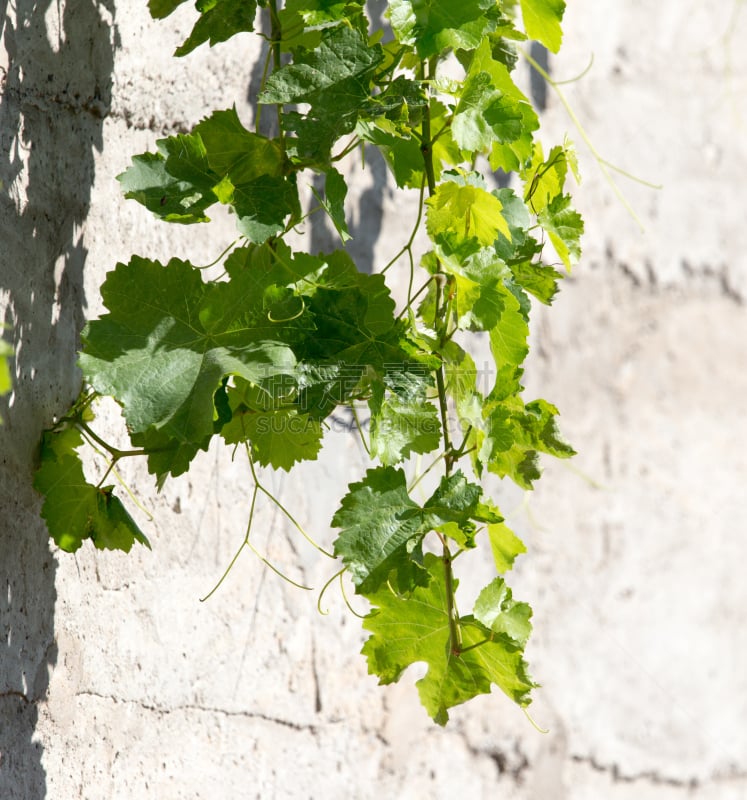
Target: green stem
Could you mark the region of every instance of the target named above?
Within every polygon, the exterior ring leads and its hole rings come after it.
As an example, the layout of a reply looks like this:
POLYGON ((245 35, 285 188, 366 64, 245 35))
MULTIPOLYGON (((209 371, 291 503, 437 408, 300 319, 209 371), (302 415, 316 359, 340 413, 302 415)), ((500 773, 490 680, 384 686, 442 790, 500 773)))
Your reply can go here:
POLYGON ((78 420, 78 424, 82 431, 94 441, 106 450, 112 457, 115 462, 124 457, 145 456, 152 452, 156 452, 156 449, 148 450, 143 449, 135 450, 121 450, 112 446, 100 437, 82 420, 78 420))
POLYGON ((660 190, 661 186, 650 183, 609 164, 598 152, 562 90, 559 86, 528 52, 522 51, 523 55, 534 70, 538 72, 553 89, 557 95, 584 142, 599 165, 599 167, 618 199, 643 232, 645 227, 609 172, 610 167, 614 169, 630 179, 652 188, 660 190))
MULTIPOLYGON (((281 51, 282 29, 278 13, 278 5, 277 0, 272 0, 268 5, 271 19, 271 39, 273 59, 273 73, 282 67, 281 56, 281 51)), ((278 137, 283 150, 285 150, 285 135, 283 126, 282 111, 282 103, 276 104, 278 124, 278 137)))
POLYGON ((443 548, 443 553, 442 560, 444 565, 445 585, 445 591, 447 603, 447 610, 449 622, 450 640, 450 653, 459 657, 462 651, 462 638, 455 601, 454 580, 452 568, 452 557, 446 540, 442 536, 443 548))
POLYGON ((277 498, 267 489, 262 485, 258 478, 248 445, 246 450, 252 475, 256 488, 267 496, 289 520, 309 543, 317 550, 331 559, 336 560, 335 555, 329 552, 316 542, 311 537, 294 517, 277 498))

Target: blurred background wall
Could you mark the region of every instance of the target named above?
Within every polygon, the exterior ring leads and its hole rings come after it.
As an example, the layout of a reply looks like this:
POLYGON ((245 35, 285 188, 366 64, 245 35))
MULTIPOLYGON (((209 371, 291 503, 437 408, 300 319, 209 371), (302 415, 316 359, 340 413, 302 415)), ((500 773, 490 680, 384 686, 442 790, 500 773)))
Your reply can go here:
MULTIPOLYGON (((747 49, 747 4, 741 2, 574 0, 567 9, 564 48, 548 67, 559 82, 590 71, 563 90, 600 157, 663 188, 650 189, 610 171, 642 225, 625 209, 552 89, 546 92, 543 139, 552 145, 567 133, 577 144, 584 180, 575 197, 586 218, 585 255, 551 310, 536 310, 526 396, 542 395, 561 407, 563 430, 580 454, 571 464, 550 464, 534 495, 498 489, 502 508, 529 546, 514 575, 515 595, 534 605, 535 634, 527 654, 540 688, 531 713, 548 734, 539 734, 507 699, 494 693, 456 709, 446 730, 433 725, 418 704, 412 669, 395 687, 379 688, 358 653, 364 636, 337 593, 326 595, 327 617, 317 615, 316 596, 290 588, 251 557, 244 557, 212 600, 199 602, 219 577, 244 535, 250 486, 244 466, 217 449, 201 457, 192 473, 156 494, 143 468, 131 467, 125 475, 156 518, 145 526, 154 548, 126 556, 83 547, 74 557, 51 549, 30 482, 40 432, 77 394, 76 346, 83 321, 101 312, 98 289, 106 271, 135 252, 161 260, 174 254, 207 264, 234 238, 230 219, 216 219, 209 233, 167 226, 121 198, 114 176, 158 137, 189 129, 208 110, 235 104, 248 123, 258 45, 249 37, 175 61, 170 54, 189 30, 194 12, 187 5, 158 25, 135 0, 0 0, 0 320, 13 347, 15 391, 0 402, 0 715, 0 799, 27 799, 489 797, 523 800, 739 800, 747 797, 747 514, 743 492, 747 479, 747 49)), ((341 431, 330 437, 319 462, 265 479, 319 539, 331 542, 328 523, 344 484, 361 474, 364 462, 355 438, 341 431)), ((382 264, 396 243, 378 234, 405 214, 380 159, 374 156, 352 194, 353 255, 366 270, 382 264)), ((268 504, 261 511, 254 544, 294 577, 319 588, 331 574, 329 565, 268 504)), ((305 231, 313 247, 330 247, 330 233, 321 223, 305 231)))

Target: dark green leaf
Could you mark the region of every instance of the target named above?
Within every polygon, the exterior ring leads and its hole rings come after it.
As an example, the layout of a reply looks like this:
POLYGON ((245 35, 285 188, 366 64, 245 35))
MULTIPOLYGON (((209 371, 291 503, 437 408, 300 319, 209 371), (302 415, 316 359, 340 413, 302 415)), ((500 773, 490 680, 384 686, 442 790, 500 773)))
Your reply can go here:
MULTIPOLYGON (((175 56, 183 56, 191 52, 200 45, 208 41, 211 47, 217 43, 226 41, 237 33, 254 30, 254 24, 257 8, 257 0, 197 0, 196 7, 201 15, 188 38, 175 52, 175 56)), ((149 0, 160 5, 163 0, 149 0)))
POLYGON ((41 463, 34 480, 34 486, 45 497, 41 515, 46 521, 51 536, 61 549, 71 552, 77 551, 84 539, 90 538, 98 549, 116 549, 129 552, 135 540, 150 548, 148 541, 117 497, 113 495, 113 487, 96 487, 86 481, 80 459, 76 451, 83 443, 81 433, 71 428, 57 433, 48 431, 43 438, 41 463))

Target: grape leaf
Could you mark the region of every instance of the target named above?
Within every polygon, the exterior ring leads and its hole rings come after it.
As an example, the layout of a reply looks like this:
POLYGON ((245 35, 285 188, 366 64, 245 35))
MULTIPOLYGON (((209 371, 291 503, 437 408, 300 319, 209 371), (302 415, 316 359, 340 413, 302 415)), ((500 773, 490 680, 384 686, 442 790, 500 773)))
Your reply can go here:
POLYGON ((420 565, 422 558, 421 541, 429 529, 421 508, 409 497, 404 471, 390 467, 381 467, 367 470, 364 480, 349 485, 348 490, 332 520, 331 525, 342 529, 334 544, 334 555, 340 556, 348 569, 358 592, 367 594, 387 582, 392 571, 397 572, 397 584, 402 592, 428 580, 428 576, 420 565))
POLYGON ((492 245, 500 233, 510 239, 510 232, 507 224, 501 213, 502 205, 498 198, 480 186, 467 183, 461 184, 455 180, 449 180, 440 184, 433 195, 427 201, 428 208, 426 226, 429 235, 434 242, 442 247, 447 254, 456 254, 467 256, 487 245, 492 245))
MULTIPOLYGON (((494 683, 521 707, 530 704, 530 691, 535 686, 528 674, 521 647, 509 633, 492 631, 488 626, 471 616, 459 618, 462 637, 461 652, 451 646, 447 597, 443 562, 433 554, 425 554, 424 564, 430 576, 428 585, 416 588, 407 599, 394 594, 386 584, 367 596, 374 607, 364 620, 362 627, 372 633, 361 651, 367 659, 369 673, 377 675, 381 684, 395 683, 412 663, 424 662, 429 666, 426 675, 417 682, 421 702, 431 717, 440 725, 445 725, 449 718, 448 709, 483 693, 489 693, 494 683)), ((516 636, 520 630, 521 607, 504 626, 516 636)), ((512 608, 503 614, 511 615, 512 608)))
POLYGON ((531 607, 527 603, 513 601, 511 590, 502 578, 497 577, 483 589, 474 603, 474 617, 493 633, 506 635, 517 647, 525 647, 532 629, 530 620, 532 615, 531 607))
MULTIPOLYGON (((478 137, 480 145, 487 146, 489 137, 493 140, 489 159, 492 170, 502 169, 507 172, 522 169, 531 158, 533 150, 533 133, 539 126, 537 115, 525 95, 521 92, 512 79, 508 68, 493 56, 493 50, 490 40, 485 38, 477 48, 469 65, 467 84, 473 86, 473 103, 460 109, 458 103, 454 121, 457 125, 457 132, 464 136, 478 137), (459 116, 467 114, 461 121, 459 116)), ((473 144, 471 139, 464 143, 473 144)))
POLYGON ((426 59, 449 49, 474 50, 488 33, 494 29, 500 17, 498 6, 493 0, 430 0, 426 3, 416 0, 390 0, 388 13, 394 34, 401 43, 415 46, 420 57, 426 59))
POLYGON ((541 145, 538 141, 534 146, 532 161, 522 173, 522 177, 525 182, 525 191, 524 200, 534 214, 540 214, 550 203, 553 199, 562 194, 569 162, 567 150, 560 146, 553 147, 545 160, 541 145))
POLYGON ((440 532, 457 542, 460 547, 474 547, 475 522, 490 523, 502 522, 502 518, 493 506, 483 502, 481 487, 468 481, 460 469, 448 476, 444 476, 435 492, 424 505, 423 510, 430 528, 440 532))
MULTIPOLYGON (((254 30, 254 24, 257 8, 257 0, 196 0, 196 8, 201 14, 185 42, 175 50, 174 56, 184 56, 191 52, 200 45, 208 41, 211 47, 220 42, 226 41, 237 33, 254 30)), ((157 2, 160 6, 165 0, 151 0, 151 4, 157 2)))
POLYGON ((281 145, 276 141, 247 130, 240 122, 235 106, 230 109, 214 111, 210 116, 202 120, 193 130, 193 136, 198 135, 204 144, 206 159, 214 173, 221 177, 228 176, 234 185, 242 184, 264 175, 279 177, 283 175, 286 161, 281 145))
POLYGON ((313 193, 330 218, 343 244, 352 238, 349 232, 345 217, 344 202, 347 195, 347 185, 342 175, 335 168, 331 167, 325 171, 325 194, 322 198, 312 186, 313 193))
POLYGON ((134 199, 165 221, 187 224, 210 221, 204 211, 219 199, 213 190, 220 178, 211 172, 206 161, 204 147, 198 137, 181 135, 157 142, 158 152, 137 155, 132 158, 132 165, 124 172, 117 176, 128 199, 134 199))
POLYGON ((520 366, 524 361, 528 352, 527 340, 529 333, 528 324, 522 310, 519 302, 510 292, 506 291, 501 298, 503 306, 500 312, 500 318, 498 322, 490 331, 490 346, 499 372, 505 365, 520 366))
POLYGON ((187 0, 149 0, 148 5, 151 16, 155 19, 162 19, 168 16, 179 6, 187 0))
POLYGON ((522 488, 531 489, 533 483, 540 475, 538 452, 544 452, 559 458, 567 458, 576 454, 573 449, 560 435, 555 417, 559 414, 557 408, 541 399, 525 404, 517 395, 506 400, 487 402, 484 408, 485 423, 482 430, 484 434, 476 460, 478 473, 484 463, 488 470, 502 477, 509 476, 522 488))
POLYGON ((303 52, 292 63, 274 72, 268 79, 258 101, 268 104, 307 103, 311 106, 306 114, 292 111, 285 114, 285 129, 297 135, 296 146, 299 156, 327 166, 332 145, 342 136, 353 131, 361 113, 369 105, 370 85, 376 69, 383 59, 383 51, 379 45, 370 46, 361 32, 351 27, 341 26, 324 31, 319 46, 313 50, 303 52))
POLYGON ((6 342, 0 340, 0 395, 8 393, 12 387, 12 379, 7 359, 13 355, 13 348, 6 342))
POLYGON ((284 230, 288 216, 298 220, 301 214, 294 174, 286 175, 287 160, 280 145, 275 141, 248 131, 240 122, 236 108, 215 112, 196 126, 191 134, 174 136, 157 142, 158 153, 145 153, 134 157, 132 166, 118 177, 127 197, 138 201, 159 217, 170 222, 188 223, 209 221, 204 211, 215 202, 233 205, 241 232, 252 241, 260 243, 284 230))
POLYGON ((538 220, 547 233, 554 248, 568 270, 578 262, 581 254, 580 239, 584 229, 583 221, 580 214, 571 207, 571 197, 567 195, 558 195, 538 214, 538 220))
POLYGON ((562 33, 561 24, 565 9, 565 0, 521 0, 522 15, 527 35, 545 45, 552 52, 557 53, 560 48, 562 40, 562 33))
POLYGON ((385 382, 377 382, 373 387, 369 405, 371 413, 370 432, 370 446, 371 456, 379 458, 383 465, 395 464, 405 459, 412 453, 427 453, 436 448, 440 442, 441 428, 437 411, 433 403, 426 399, 424 389, 415 393, 398 391, 396 386, 392 392, 385 382))
MULTIPOLYGON (((269 322, 262 300, 269 273, 243 271, 229 283, 205 284, 199 271, 186 262, 172 259, 167 266, 135 256, 128 265, 118 264, 102 286, 102 297, 110 313, 88 324, 83 334, 84 347, 79 364, 89 382, 99 393, 115 396, 122 405, 131 432, 143 434, 152 427, 179 443, 200 447, 212 433, 216 412, 213 398, 225 375, 237 375, 257 383, 268 376, 290 373, 297 362, 288 344, 279 338, 278 326, 269 322)), ((292 330, 284 329, 286 339, 293 338, 292 330)))
POLYGON ((499 91, 493 84, 489 73, 483 71, 469 76, 466 81, 454 114, 452 130, 455 141, 462 149, 473 152, 484 152, 489 150, 495 141, 502 144, 517 141, 524 131, 522 111, 517 100, 499 91))
POLYGON ((227 444, 250 442, 252 455, 262 466, 270 466, 288 471, 299 461, 316 459, 321 448, 323 430, 320 421, 312 418, 292 406, 285 406, 282 397, 272 397, 268 391, 262 387, 237 379, 237 386, 228 389, 230 419, 221 427, 221 435, 227 444))
MULTIPOLYGON (((419 142, 411 129, 384 117, 378 117, 373 121, 365 119, 359 121, 357 131, 362 138, 376 145, 384 156, 399 187, 420 188, 425 178, 423 158, 419 142)), ((436 100, 431 100, 431 124, 433 129, 444 131, 433 144, 434 180, 440 180, 444 168, 454 166, 462 161, 462 155, 452 136, 447 120, 450 114, 447 108, 436 100)))
POLYGON ((113 486, 96 487, 86 481, 80 459, 75 450, 83 444, 81 433, 72 427, 61 432, 46 432, 43 438, 41 464, 34 477, 34 487, 45 497, 41 513, 46 522, 51 536, 61 549, 73 553, 81 546, 84 539, 90 538, 97 549, 116 549, 129 552, 135 540, 150 548, 150 543, 113 492, 113 486))
POLYGON ((502 574, 512 569, 515 559, 521 554, 526 552, 526 548, 523 543, 508 527, 504 522, 488 524, 488 535, 497 571, 502 574))

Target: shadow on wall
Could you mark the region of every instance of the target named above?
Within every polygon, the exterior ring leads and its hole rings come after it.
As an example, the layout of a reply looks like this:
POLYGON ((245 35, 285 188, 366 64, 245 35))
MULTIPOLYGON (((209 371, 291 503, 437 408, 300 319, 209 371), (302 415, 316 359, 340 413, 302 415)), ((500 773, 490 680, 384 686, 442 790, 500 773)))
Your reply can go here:
POLYGON ((0 182, 0 321, 8 326, 3 337, 13 345, 14 392, 0 399, 0 465, 0 798, 30 800, 47 797, 41 745, 33 740, 38 714, 37 704, 44 699, 57 655, 54 633, 55 561, 49 549, 46 529, 39 516, 40 502, 31 485, 40 434, 64 410, 79 391, 80 376, 75 365, 78 337, 84 318, 83 274, 86 257, 81 227, 86 217, 94 175, 94 151, 102 148, 102 126, 109 107, 116 35, 113 0, 0 1, 0 182))

